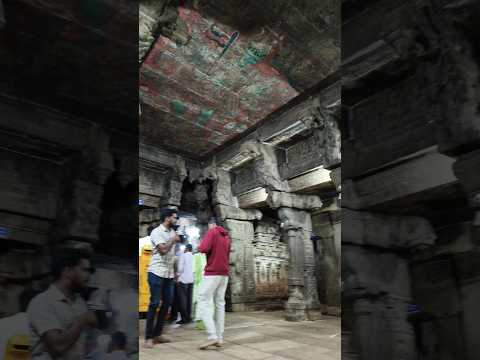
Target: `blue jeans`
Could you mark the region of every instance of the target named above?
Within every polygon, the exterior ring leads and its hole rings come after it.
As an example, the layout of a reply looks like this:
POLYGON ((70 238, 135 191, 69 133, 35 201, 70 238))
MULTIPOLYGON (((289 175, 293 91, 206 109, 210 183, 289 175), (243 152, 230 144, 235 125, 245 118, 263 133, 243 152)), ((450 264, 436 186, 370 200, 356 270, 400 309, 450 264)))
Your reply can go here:
POLYGON ((174 279, 160 277, 150 272, 148 274, 148 282, 150 290, 150 301, 147 316, 145 336, 147 340, 159 336, 161 336, 167 313, 172 301, 174 283, 174 279), (156 323, 155 320, 157 310, 160 304, 161 299, 161 304, 156 323))

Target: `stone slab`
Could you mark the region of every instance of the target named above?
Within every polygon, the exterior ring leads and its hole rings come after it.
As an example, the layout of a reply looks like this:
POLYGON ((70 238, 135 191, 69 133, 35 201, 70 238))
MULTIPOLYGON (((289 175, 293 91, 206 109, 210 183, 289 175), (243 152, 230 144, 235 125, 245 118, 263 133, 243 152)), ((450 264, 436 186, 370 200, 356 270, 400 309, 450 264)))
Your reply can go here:
POLYGON ((318 189, 332 187, 334 186, 330 177, 330 171, 323 168, 324 167, 320 167, 313 170, 288 180, 288 183, 292 192, 296 192, 309 191, 314 189, 318 189))
POLYGON ((322 202, 318 196, 310 195, 301 195, 275 191, 270 191, 266 200, 268 204, 271 208, 277 209, 281 207, 286 207, 305 210, 318 209, 322 208, 322 202))
POLYGON ((253 209, 249 209, 245 210, 233 206, 223 205, 217 205, 215 208, 216 215, 223 221, 227 219, 246 220, 261 220, 262 216, 261 211, 253 209))
POLYGON ((268 196, 265 188, 259 188, 238 196, 238 203, 241 208, 253 208, 260 207, 266 205, 266 201, 268 196))
POLYGON ((420 193, 424 191, 440 187, 449 184, 453 184, 458 181, 452 169, 455 159, 438 153, 430 153, 398 165, 392 168, 377 172, 357 180, 350 180, 342 182, 342 205, 352 209, 363 209, 389 201, 420 193))

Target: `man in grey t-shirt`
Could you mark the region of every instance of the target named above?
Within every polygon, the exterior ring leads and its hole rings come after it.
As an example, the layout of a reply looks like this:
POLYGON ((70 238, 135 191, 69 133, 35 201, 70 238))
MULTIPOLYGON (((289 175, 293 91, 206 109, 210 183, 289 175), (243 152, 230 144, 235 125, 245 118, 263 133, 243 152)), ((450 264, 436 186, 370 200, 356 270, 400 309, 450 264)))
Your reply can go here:
POLYGON ((162 224, 153 230, 150 235, 150 239, 152 244, 152 255, 148 269, 148 282, 150 290, 150 302, 147 315, 145 338, 145 348, 152 348, 155 343, 166 343, 170 341, 162 336, 163 329, 167 313, 172 301, 175 273, 174 269, 175 259, 175 244, 180 241, 180 237, 174 232, 173 227, 178 219, 178 215, 177 210, 168 208, 162 211, 161 219, 162 224), (160 304, 160 299, 162 303, 157 317, 157 310, 160 304))
POLYGON ((92 311, 88 311, 86 301, 78 294, 86 288, 92 270, 87 254, 72 251, 55 258, 52 270, 54 281, 47 290, 32 299, 27 310, 31 341, 31 360, 49 360, 53 359, 66 360, 83 360, 86 355, 86 330, 90 327, 97 325, 97 317, 92 311))

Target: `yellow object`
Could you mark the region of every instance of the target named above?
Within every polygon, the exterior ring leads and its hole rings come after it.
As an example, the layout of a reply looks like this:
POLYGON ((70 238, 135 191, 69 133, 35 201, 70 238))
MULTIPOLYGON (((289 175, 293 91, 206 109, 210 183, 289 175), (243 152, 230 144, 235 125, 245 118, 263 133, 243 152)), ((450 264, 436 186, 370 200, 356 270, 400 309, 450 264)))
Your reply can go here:
POLYGON ((152 246, 147 244, 147 245, 143 246, 139 260, 139 312, 147 312, 149 304, 150 297, 150 293, 148 283, 148 276, 147 272, 152 252, 152 246))
POLYGON ((3 360, 30 360, 30 350, 29 337, 26 335, 14 335, 7 341, 6 348, 3 360))

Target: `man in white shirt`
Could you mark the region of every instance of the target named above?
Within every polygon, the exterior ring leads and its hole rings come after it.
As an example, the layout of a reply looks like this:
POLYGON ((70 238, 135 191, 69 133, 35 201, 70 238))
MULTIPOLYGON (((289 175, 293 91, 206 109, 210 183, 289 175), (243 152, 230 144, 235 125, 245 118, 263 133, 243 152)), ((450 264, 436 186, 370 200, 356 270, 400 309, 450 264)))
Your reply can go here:
POLYGON ((175 257, 175 244, 180 241, 180 237, 174 232, 173 227, 178 219, 178 212, 174 209, 167 208, 162 211, 161 218, 162 224, 153 230, 150 236, 152 247, 152 254, 148 270, 148 280, 150 291, 150 302, 147 315, 145 338, 145 348, 152 348, 155 343, 166 343, 170 341, 162 336, 163 329, 167 313, 172 301, 175 273, 174 269, 175 257), (157 310, 160 304, 160 299, 162 303, 157 317, 157 310))
POLYGON ((143 237, 139 239, 139 256, 141 256, 143 247, 148 244, 149 246, 151 243, 150 236, 155 227, 154 225, 149 225, 147 229, 147 236, 143 237))
POLYGON ((181 321, 177 322, 180 324, 187 324, 191 322, 193 285, 194 279, 192 246, 191 244, 187 244, 183 253, 179 257, 177 269, 177 288, 181 317, 181 321))

